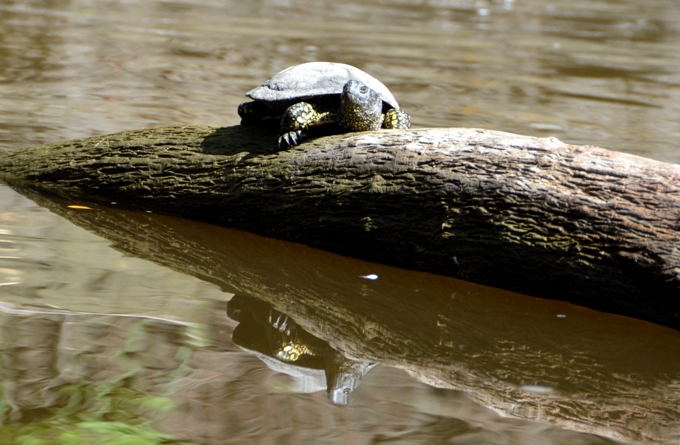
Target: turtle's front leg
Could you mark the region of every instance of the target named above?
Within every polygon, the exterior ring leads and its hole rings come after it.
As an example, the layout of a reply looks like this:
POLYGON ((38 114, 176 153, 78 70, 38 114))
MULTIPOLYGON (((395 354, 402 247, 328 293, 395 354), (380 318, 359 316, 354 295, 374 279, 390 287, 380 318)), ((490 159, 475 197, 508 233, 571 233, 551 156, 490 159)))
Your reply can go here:
POLYGON ((395 109, 390 109, 385 115, 383 123, 382 128, 389 129, 408 129, 411 123, 409 115, 403 111, 395 109))
POLYGON ((280 125, 281 133, 278 139, 278 145, 280 149, 285 149, 299 144, 306 136, 309 126, 314 124, 322 118, 312 105, 306 102, 299 102, 288 107, 282 116, 280 125))

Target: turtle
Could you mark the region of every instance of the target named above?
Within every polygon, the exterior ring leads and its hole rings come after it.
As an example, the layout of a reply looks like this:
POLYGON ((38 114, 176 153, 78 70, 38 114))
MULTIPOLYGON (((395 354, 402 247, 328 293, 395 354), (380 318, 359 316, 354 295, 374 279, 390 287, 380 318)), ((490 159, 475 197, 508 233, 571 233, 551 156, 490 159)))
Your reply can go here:
POLYGON ((396 99, 385 85, 374 77, 356 67, 347 64, 334 62, 308 62, 284 69, 262 84, 246 93, 253 101, 240 104, 238 110, 242 124, 256 124, 279 119, 280 133, 277 141, 279 149, 285 149, 300 144, 306 137, 310 128, 319 126, 336 125, 332 132, 338 133, 377 130, 381 128, 392 129, 406 129, 410 127, 410 116, 400 109, 396 99))

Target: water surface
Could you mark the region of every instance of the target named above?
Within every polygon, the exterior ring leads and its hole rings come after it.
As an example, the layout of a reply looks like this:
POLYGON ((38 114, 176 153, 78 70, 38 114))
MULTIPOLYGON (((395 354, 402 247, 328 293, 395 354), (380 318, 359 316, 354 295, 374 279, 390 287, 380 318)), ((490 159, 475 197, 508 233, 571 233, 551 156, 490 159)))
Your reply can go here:
MULTIPOLYGON (((680 339, 677 332, 651 324, 448 279, 356 261, 242 233, 154 215, 136 215, 114 209, 74 210, 62 203, 36 202, 0 185, 0 349, 3 401, 2 443, 12 443, 25 436, 102 441, 132 436, 159 443, 167 434, 191 443, 298 442, 499 443, 540 444, 675 443, 680 442, 680 339), (375 366, 357 378, 346 406, 334 405, 324 389, 335 373, 360 363, 375 366), (264 333, 259 339, 248 336, 244 321, 264 333), (234 314, 237 299, 255 301, 234 314)), ((674 1, 400 1, 396 2, 230 1, 5 1, 0 2, 0 149, 4 150, 130 129, 190 123, 234 125, 243 93, 285 66, 312 60, 335 60, 357 65, 386 82, 418 127, 440 126, 480 127, 540 136, 555 136, 570 143, 593 144, 670 162, 679 162, 680 4, 674 1)))

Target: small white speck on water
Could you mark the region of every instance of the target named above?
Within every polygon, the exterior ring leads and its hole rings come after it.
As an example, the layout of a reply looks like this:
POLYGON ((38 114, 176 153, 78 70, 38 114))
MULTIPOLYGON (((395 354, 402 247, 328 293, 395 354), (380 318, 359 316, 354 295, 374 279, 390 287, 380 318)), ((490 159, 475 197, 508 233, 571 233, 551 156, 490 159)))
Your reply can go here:
POLYGON ((370 274, 366 275, 363 275, 359 277, 368 280, 376 280, 380 277, 376 274, 370 274))
POLYGON ((561 313, 556 315, 557 318, 564 319, 568 317, 566 316, 568 315, 564 314, 561 313))
POLYGON ((561 125, 552 123, 538 122, 532 122, 534 123, 530 123, 530 127, 537 130, 542 131, 563 131, 566 129, 561 125))
POLYGON ((553 392, 554 388, 549 386, 543 385, 534 385, 528 384, 530 385, 524 385, 520 386, 521 390, 526 392, 538 394, 548 394, 553 392))

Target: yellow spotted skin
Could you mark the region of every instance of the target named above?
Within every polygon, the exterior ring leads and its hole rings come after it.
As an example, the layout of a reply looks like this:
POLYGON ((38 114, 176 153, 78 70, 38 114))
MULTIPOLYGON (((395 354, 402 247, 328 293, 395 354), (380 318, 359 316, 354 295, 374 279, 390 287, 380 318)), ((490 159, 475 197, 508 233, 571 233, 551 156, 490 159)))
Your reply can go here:
POLYGON ((411 124, 410 120, 410 116, 406 113, 400 110, 394 109, 389 109, 385 114, 383 123, 382 128, 389 129, 409 129, 411 124))
POLYGON ((278 350, 275 353, 276 358, 288 362, 294 362, 298 361, 301 357, 306 356, 315 356, 314 352, 308 347, 301 343, 290 341, 290 342, 282 344, 278 350))
POLYGON ((302 130, 306 129, 309 126, 320 119, 320 113, 317 112, 312 105, 306 102, 299 102, 290 106, 283 115, 281 121, 281 128, 289 131, 302 130))
POLYGON ((311 104, 307 102, 297 102, 288 107, 282 115, 280 124, 281 134, 278 139, 278 144, 280 148, 287 148, 298 144, 305 136, 309 127, 328 123, 333 121, 334 114, 317 106, 317 109, 311 104))
POLYGON ((288 67, 245 94, 254 101, 240 104, 237 110, 243 124, 265 124, 272 127, 279 123, 278 149, 285 149, 299 145, 305 138, 323 135, 384 129, 407 129, 410 125, 410 117, 399 108, 397 101, 387 87, 376 78, 351 65, 329 62, 310 62, 288 67), (317 130, 318 125, 324 127, 317 130))
POLYGON ((283 115, 281 121, 281 128, 289 131, 293 131, 305 128, 308 121, 315 117, 316 113, 311 105, 305 102, 301 102, 291 106, 283 115))
POLYGON ((391 108, 378 93, 359 81, 351 80, 346 83, 340 96, 330 95, 312 96, 298 102, 290 101, 254 101, 241 104, 237 110, 244 124, 279 121, 280 131, 277 143, 279 149, 286 149, 300 144, 308 135, 310 128, 330 124, 334 125, 334 131, 341 132, 371 131, 381 129, 408 129, 411 123, 409 115, 400 109, 391 108))
MULTIPOLYGON (((325 110, 324 107, 315 106, 307 102, 299 102, 288 107, 282 116, 280 126, 281 130, 281 134, 278 139, 279 148, 288 148, 299 144, 305 137, 309 128, 313 126, 326 124, 334 121, 337 117, 337 113, 333 111, 325 110)), ((389 109, 384 115, 381 120, 374 125, 369 123, 370 117, 369 117, 366 124, 359 120, 353 121, 345 125, 351 128, 351 131, 361 131, 372 130, 380 128, 389 129, 409 129, 411 124, 409 115, 401 110, 393 109, 389 109)), ((361 117, 360 110, 355 113, 355 117, 361 117)), ((341 125, 345 122, 340 120, 341 125)))

